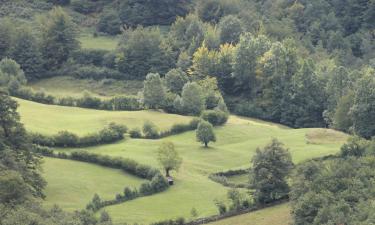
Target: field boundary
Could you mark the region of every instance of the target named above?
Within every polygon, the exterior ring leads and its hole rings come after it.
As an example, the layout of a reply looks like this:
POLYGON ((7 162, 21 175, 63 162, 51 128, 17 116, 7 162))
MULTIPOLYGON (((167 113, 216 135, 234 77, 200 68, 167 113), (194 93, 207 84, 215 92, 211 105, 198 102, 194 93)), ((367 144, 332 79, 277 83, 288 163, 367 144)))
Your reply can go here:
POLYGON ((249 208, 237 211, 230 211, 226 213, 220 215, 216 215, 197 219, 189 222, 185 223, 185 225, 199 225, 206 224, 210 223, 236 216, 253 212, 278 205, 289 202, 289 197, 287 196, 274 202, 261 205, 256 205, 249 208))

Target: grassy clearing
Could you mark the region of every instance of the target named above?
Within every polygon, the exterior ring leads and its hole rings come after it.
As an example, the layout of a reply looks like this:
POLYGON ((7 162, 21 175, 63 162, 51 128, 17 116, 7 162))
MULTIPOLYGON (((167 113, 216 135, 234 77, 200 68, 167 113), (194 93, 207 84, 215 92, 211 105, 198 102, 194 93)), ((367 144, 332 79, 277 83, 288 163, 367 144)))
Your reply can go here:
POLYGON ((80 37, 79 40, 81 44, 81 47, 87 49, 95 49, 112 50, 116 49, 117 46, 119 41, 119 37, 102 36, 94 37, 91 35, 87 34, 80 37))
POLYGON ((43 170, 43 174, 48 183, 45 193, 47 197, 45 203, 46 207, 50 207, 57 203, 65 209, 71 211, 79 209, 83 209, 92 198, 95 193, 99 194, 103 199, 113 199, 116 192, 117 193, 122 193, 124 186, 139 187, 143 180, 119 170, 107 168, 87 163, 51 158, 44 158, 43 170))
POLYGON ((287 225, 291 224, 292 220, 290 213, 290 208, 289 204, 280 205, 268 208, 250 213, 233 217, 208 224, 211 225, 272 225, 287 225))
MULTIPOLYGON (((155 158, 157 149, 162 141, 172 141, 184 160, 182 167, 178 174, 174 174, 177 184, 167 191, 150 197, 138 199, 127 203, 105 208, 113 217, 115 222, 144 223, 181 216, 189 219, 191 208, 196 208, 200 216, 207 216, 216 214, 217 210, 213 202, 216 199, 222 200, 226 198, 226 193, 228 189, 208 179, 210 173, 231 169, 248 167, 257 147, 262 146, 269 142, 272 137, 278 137, 289 148, 293 156, 293 160, 297 163, 310 158, 336 153, 343 142, 323 144, 308 144, 305 138, 305 134, 316 129, 290 129, 274 124, 261 122, 257 120, 248 119, 232 116, 226 126, 215 129, 219 141, 211 145, 210 149, 205 149, 195 141, 195 132, 189 132, 159 140, 136 140, 132 139, 109 145, 83 149, 94 153, 132 158, 140 162, 154 166, 158 166, 155 158)), ((343 136, 345 140, 345 134, 339 133, 343 136)))
MULTIPOLYGON (((295 163, 311 158, 336 153, 347 136, 341 132, 331 131, 337 137, 336 141, 320 141, 313 143, 306 139, 306 134, 326 132, 326 129, 292 129, 275 124, 236 116, 231 116, 227 124, 222 127, 215 128, 218 141, 210 145, 208 149, 203 148, 195 139, 195 132, 188 132, 158 140, 130 139, 113 144, 99 146, 81 149, 95 153, 130 158, 142 163, 157 167, 156 150, 162 141, 170 141, 174 143, 177 150, 184 160, 179 173, 173 175, 177 184, 165 192, 151 196, 141 198, 121 204, 104 208, 113 218, 116 223, 124 222, 145 224, 156 221, 180 216, 191 218, 190 212, 193 207, 198 211, 199 216, 206 216, 217 214, 217 210, 214 204, 215 199, 224 200, 228 189, 219 184, 212 181, 208 178, 209 174, 230 169, 243 168, 248 168, 252 157, 255 153, 257 147, 263 146, 275 137, 282 141, 289 148, 295 163)), ((50 106, 19 100, 21 105, 20 109, 22 120, 25 124, 27 129, 47 133, 54 133, 58 130, 65 129, 81 133, 91 132, 110 121, 115 121, 132 126, 141 125, 146 118, 165 128, 176 122, 190 121, 188 117, 146 111, 136 112, 109 112, 68 107, 50 106)), ((51 203, 64 204, 66 199, 46 199, 51 203)), ((58 182, 65 188, 64 181, 51 180, 51 176, 47 178, 51 185, 58 182)), ((325 135, 316 135, 316 140, 325 139, 325 135)), ((59 149, 68 153, 73 149, 59 149)), ((59 171, 55 171, 55 177, 59 176, 59 171)), ((66 193, 68 199, 70 194, 66 193)))
POLYGON ((228 176, 227 179, 230 183, 237 184, 248 184, 249 182, 249 174, 241 174, 243 175, 228 176))
POLYGON ((72 107, 67 107, 51 105, 46 105, 20 99, 16 99, 19 104, 19 111, 21 115, 21 121, 24 123, 27 130, 44 134, 49 135, 55 134, 59 131, 65 130, 73 132, 79 135, 83 135, 99 131, 105 126, 112 122, 126 125, 129 128, 142 127, 144 122, 148 120, 153 121, 160 129, 164 130, 169 128, 176 123, 190 123, 191 117, 163 113, 156 111, 107 111, 87 109, 72 107))
POLYGON ((143 87, 143 81, 130 81, 108 80, 100 81, 89 79, 76 79, 72 77, 68 76, 59 76, 41 80, 28 85, 35 90, 42 90, 49 94, 59 97, 64 97, 68 96, 75 97, 82 97, 84 90, 89 92, 98 97, 109 97, 114 96, 119 94, 130 95, 136 95, 143 87))

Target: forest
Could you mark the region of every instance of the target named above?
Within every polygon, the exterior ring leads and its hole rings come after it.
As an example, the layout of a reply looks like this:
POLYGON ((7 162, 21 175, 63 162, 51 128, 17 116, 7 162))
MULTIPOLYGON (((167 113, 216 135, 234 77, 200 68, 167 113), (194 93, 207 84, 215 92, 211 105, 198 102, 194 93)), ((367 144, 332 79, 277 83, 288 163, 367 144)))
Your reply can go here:
POLYGON ((375 160, 375 0, 168 0, 2 0, 0 7, 0 225, 30 224, 42 225, 209 224, 260 225, 252 220, 252 211, 259 209, 268 218, 277 218, 278 213, 266 211, 282 205, 289 216, 276 225, 294 224, 299 225, 327 224, 364 225, 375 223, 375 160), (95 169, 118 179, 113 186, 104 182, 98 187, 89 182, 103 180, 94 174, 95 169), (79 173, 92 172, 92 178, 81 179, 79 173), (73 163, 79 169, 74 172, 66 163, 73 163), (207 196, 199 197, 201 190, 211 191, 207 196), (72 189, 75 183, 84 189, 72 189), (55 188, 65 188, 64 194, 55 188), (251 217, 242 219, 240 213, 251 217), (77 172, 76 182, 71 180, 77 172), (90 164, 91 169, 81 169, 90 164))

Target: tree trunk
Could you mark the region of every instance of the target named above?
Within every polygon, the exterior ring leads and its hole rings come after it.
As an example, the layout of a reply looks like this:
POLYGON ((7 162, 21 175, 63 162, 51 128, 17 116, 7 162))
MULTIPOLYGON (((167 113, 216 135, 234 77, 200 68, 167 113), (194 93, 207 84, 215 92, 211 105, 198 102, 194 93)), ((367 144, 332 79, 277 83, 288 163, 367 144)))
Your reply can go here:
POLYGON ((205 144, 205 148, 209 147, 208 146, 208 142, 203 143, 205 144))
POLYGON ((169 173, 170 169, 165 169, 166 175, 166 177, 169 177, 171 175, 169 173))

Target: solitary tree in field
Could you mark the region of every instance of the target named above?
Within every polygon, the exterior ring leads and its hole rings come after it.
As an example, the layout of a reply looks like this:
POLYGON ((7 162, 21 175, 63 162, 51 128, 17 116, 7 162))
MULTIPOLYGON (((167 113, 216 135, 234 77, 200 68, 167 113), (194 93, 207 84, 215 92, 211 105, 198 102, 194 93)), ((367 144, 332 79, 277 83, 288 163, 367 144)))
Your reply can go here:
POLYGON ((257 148, 256 154, 252 160, 253 166, 252 182, 256 190, 254 196, 257 202, 262 203, 267 203, 281 198, 288 194, 289 190, 289 187, 287 183, 286 178, 293 166, 292 159, 288 149, 284 148, 283 144, 276 139, 274 139, 262 149, 257 148))
POLYGON ((182 160, 178 153, 175 149, 174 144, 171 142, 164 142, 159 148, 157 154, 157 158, 159 162, 164 169, 167 177, 170 176, 170 171, 173 170, 178 171, 179 167, 181 166, 182 160))
POLYGON ((216 140, 216 137, 214 131, 213 132, 213 127, 209 122, 205 121, 201 121, 198 126, 197 128, 196 135, 197 141, 198 141, 204 144, 206 148, 208 147, 208 143, 212 141, 213 142, 217 141, 216 140))

